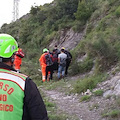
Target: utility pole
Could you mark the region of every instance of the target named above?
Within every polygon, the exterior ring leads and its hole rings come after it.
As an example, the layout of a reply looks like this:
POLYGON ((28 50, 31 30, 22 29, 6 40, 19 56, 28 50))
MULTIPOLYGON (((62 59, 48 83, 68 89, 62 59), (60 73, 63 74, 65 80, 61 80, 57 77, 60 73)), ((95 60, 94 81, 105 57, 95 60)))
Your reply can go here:
POLYGON ((19 17, 19 0, 13 0, 13 21, 16 21, 19 17))

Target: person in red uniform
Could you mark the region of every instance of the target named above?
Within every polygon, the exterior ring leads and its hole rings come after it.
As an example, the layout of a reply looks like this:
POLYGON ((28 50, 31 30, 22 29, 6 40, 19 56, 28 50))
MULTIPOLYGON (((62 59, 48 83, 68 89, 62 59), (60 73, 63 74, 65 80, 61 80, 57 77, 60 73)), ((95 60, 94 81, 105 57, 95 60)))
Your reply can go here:
POLYGON ((46 67, 47 65, 45 61, 45 55, 49 53, 47 53, 48 51, 48 49, 44 48, 43 51, 43 53, 39 59, 40 64, 42 73, 42 81, 45 82, 46 80, 46 67))
POLYGON ((21 65, 22 63, 22 59, 24 56, 24 54, 21 48, 18 46, 18 50, 15 54, 14 61, 14 67, 16 71, 17 69, 17 72, 20 72, 21 65))
POLYGON ((43 53, 39 59, 40 64, 42 73, 42 80, 43 82, 52 80, 53 72, 53 63, 52 54, 50 54, 48 49, 44 48, 43 51, 43 53))

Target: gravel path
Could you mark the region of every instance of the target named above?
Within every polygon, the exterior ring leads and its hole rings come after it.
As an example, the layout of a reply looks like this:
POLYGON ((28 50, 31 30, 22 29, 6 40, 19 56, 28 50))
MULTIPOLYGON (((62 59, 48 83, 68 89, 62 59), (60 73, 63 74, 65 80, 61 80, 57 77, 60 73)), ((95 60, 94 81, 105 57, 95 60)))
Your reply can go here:
POLYGON ((92 99, 88 102, 80 102, 80 96, 74 95, 69 95, 71 96, 66 95, 63 93, 57 91, 51 90, 53 91, 48 91, 44 90, 45 94, 50 98, 51 98, 52 102, 55 102, 56 104, 59 108, 60 109, 66 113, 70 114, 68 115, 73 115, 77 117, 80 120, 108 120, 104 118, 101 118, 101 113, 105 108, 107 104, 109 107, 109 105, 112 101, 108 99, 104 99, 103 97, 94 97, 96 98, 92 97, 92 99))
MULTIPOLYGON (((99 84, 98 85, 97 89, 103 89, 104 91, 104 92, 103 96, 94 96, 93 94, 90 100, 91 101, 86 101, 80 102, 80 97, 81 99, 82 95, 67 95, 63 92, 61 92, 58 90, 47 90, 43 88, 41 88, 41 89, 52 102, 56 103, 57 107, 64 112, 71 116, 76 116, 74 117, 78 120, 120 120, 120 118, 104 118, 103 119, 102 114, 108 111, 110 112, 113 109, 119 109, 119 107, 116 103, 115 95, 109 94, 112 96, 108 98, 107 98, 106 92, 108 93, 107 89, 108 90, 114 91, 110 93, 117 93, 119 93, 120 87, 120 73, 116 74, 116 75, 111 77, 110 79, 99 84), (117 86, 119 87, 117 88, 116 86, 117 86), (114 85, 115 87, 113 87, 114 85), (112 90, 111 88, 112 86, 112 90), (117 89, 115 89, 116 87, 117 89)), ((78 77, 72 77, 71 80, 76 80, 74 79, 78 77)), ((69 120, 73 120, 72 118, 69 120)), ((80 77, 82 76, 77 76, 80 77)), ((83 75, 82 77, 84 77, 83 75)))

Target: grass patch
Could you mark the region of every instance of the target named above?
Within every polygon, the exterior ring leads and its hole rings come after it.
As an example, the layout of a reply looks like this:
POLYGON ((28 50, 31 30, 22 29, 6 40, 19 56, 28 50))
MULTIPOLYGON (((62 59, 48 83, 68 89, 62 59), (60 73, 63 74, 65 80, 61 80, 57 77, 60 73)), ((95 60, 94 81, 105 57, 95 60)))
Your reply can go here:
POLYGON ((48 114, 49 120, 66 120, 68 117, 69 116, 61 111, 62 112, 58 114, 57 111, 58 108, 57 108, 55 103, 49 102, 49 100, 45 100, 45 103, 48 114))
POLYGON ((92 90, 93 89, 97 86, 98 83, 104 81, 106 79, 106 75, 102 74, 97 75, 89 76, 81 80, 78 80, 75 84, 72 91, 74 93, 79 93, 84 92, 88 89, 92 90))
POLYGON ((71 75, 81 74, 80 73, 82 74, 90 71, 93 67, 94 63, 93 64, 93 59, 92 59, 88 57, 82 61, 78 62, 74 61, 74 64, 71 65, 71 73, 70 71, 71 75))
POLYGON ((115 15, 118 17, 120 17, 120 7, 118 7, 115 12, 115 15))
POLYGON ((119 118, 120 116, 120 110, 113 110, 109 112, 102 115, 104 117, 119 118))
POLYGON ((52 80, 49 82, 44 82, 42 85, 42 87, 46 89, 47 90, 54 90, 58 88, 64 87, 66 83, 65 82, 63 79, 59 81, 52 80))
POLYGON ((49 117, 49 120, 66 120, 68 118, 66 116, 62 115, 61 116, 57 115, 52 115, 54 114, 50 115, 50 113, 48 117, 49 117))
POLYGON ((75 117, 77 116, 72 115, 74 116, 71 116, 66 113, 58 108, 56 104, 49 99, 44 93, 43 91, 40 91, 45 104, 47 111, 49 119, 50 120, 79 120, 75 117))
MULTIPOLYGON (((75 117, 77 116, 72 115, 74 116, 71 116, 61 110, 57 107, 55 103, 49 101, 52 101, 50 100, 44 96, 44 100, 48 114, 49 120, 77 120, 79 119, 75 117)), ((44 94, 44 93, 43 92, 43 94, 44 94)))
POLYGON ((97 90, 93 92, 95 96, 102 96, 104 91, 102 90, 97 90))
POLYGON ((89 101, 91 97, 92 96, 84 95, 86 96, 82 96, 80 100, 80 102, 85 101, 89 101))
POLYGON ((89 105, 89 110, 91 111, 95 109, 98 109, 99 107, 98 103, 94 103, 93 105, 89 105))
POLYGON ((118 107, 119 106, 120 108, 120 97, 119 95, 116 99, 116 103, 118 107))

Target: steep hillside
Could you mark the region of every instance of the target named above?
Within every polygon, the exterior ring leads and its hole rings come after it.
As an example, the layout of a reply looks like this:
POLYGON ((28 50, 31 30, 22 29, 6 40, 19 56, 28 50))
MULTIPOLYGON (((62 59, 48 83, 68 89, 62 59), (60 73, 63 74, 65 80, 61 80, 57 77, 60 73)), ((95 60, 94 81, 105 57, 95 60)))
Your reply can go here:
POLYGON ((22 47, 26 53, 26 60, 32 57, 32 61, 38 63, 38 59, 41 53, 43 48, 46 47, 52 50, 55 44, 57 43, 59 47, 63 46, 67 49, 71 50, 73 57, 73 63, 71 72, 74 74, 89 72, 95 65, 95 71, 101 71, 109 69, 113 65, 119 62, 120 52, 119 48, 120 44, 119 40, 120 38, 119 18, 120 14, 119 1, 117 0, 101 0, 95 1, 97 0, 90 1, 88 0, 79 2, 79 0, 63 0, 61 1, 55 0, 50 4, 46 4, 42 6, 36 6, 31 8, 30 13, 24 16, 15 22, 10 24, 4 24, 1 29, 0 32, 5 32, 10 34, 14 36, 18 41, 18 42, 22 47), (84 55, 88 57, 81 63, 78 59, 81 59, 84 55), (78 70, 74 70, 74 66, 78 66, 78 70), (32 53, 30 52, 32 48, 32 53), (80 65, 84 64, 85 66, 80 65), (78 62, 74 61, 78 60, 78 62), (87 68, 85 67, 90 66, 87 68))
MULTIPOLYGON (((103 117, 107 117, 105 120, 111 119, 118 120, 120 115, 120 111, 119 110, 120 106, 119 101, 119 88, 120 54, 120 0, 79 0, 54 0, 52 3, 41 6, 36 6, 31 8, 30 13, 24 16, 15 22, 8 24, 4 24, 1 28, 0 33, 8 33, 15 37, 20 45, 23 49, 26 55, 23 61, 22 68, 22 72, 23 72, 31 76, 32 79, 40 86, 41 74, 38 70, 39 68, 39 63, 38 59, 42 53, 42 49, 46 47, 52 50, 55 44, 58 44, 59 49, 63 46, 71 52, 73 57, 71 65, 69 69, 69 73, 67 79, 66 77, 67 83, 63 80, 56 83, 56 76, 54 76, 54 82, 48 84, 48 87, 45 83, 46 88, 47 87, 53 88, 58 87, 57 92, 64 92, 67 94, 77 94, 83 101, 92 97, 92 106, 88 105, 90 110, 94 108, 94 114, 96 110, 97 112, 104 112, 103 117), (84 95, 88 89, 93 94, 84 95), (94 102, 100 102, 100 111, 99 111, 98 107, 98 103, 94 105, 94 102), (101 105, 107 108, 103 110, 103 111, 101 105), (104 105, 104 100, 108 102, 104 105), (99 97, 102 102, 98 101, 99 97), (111 100, 114 104, 112 106, 111 100), (63 82, 62 86, 59 85, 63 82), (58 91, 63 89, 63 91, 58 91), (97 98, 94 96, 96 94, 97 98), (109 101, 111 103, 108 105, 109 101)), ((89 111, 89 115, 93 112, 89 111)), ((101 118, 101 115, 98 116, 101 118)))
POLYGON ((67 49, 71 51, 73 58, 70 70, 70 75, 82 74, 91 71, 94 67, 94 73, 105 72, 110 69, 112 65, 119 63, 120 57, 120 26, 119 28, 120 6, 119 8, 120 1, 116 0, 100 0, 96 1, 96 0, 91 1, 87 0, 64 0, 58 1, 60 0, 54 0, 52 3, 43 5, 44 6, 39 6, 31 7, 30 13, 24 16, 15 22, 8 24, 4 24, 1 28, 0 33, 8 33, 14 36, 17 40, 20 46, 22 47, 26 54, 25 61, 29 61, 34 64, 34 63, 39 65, 38 59, 41 54, 44 47, 46 47, 52 50, 55 44, 58 44, 59 48, 63 46, 67 49))
POLYGON ((73 49, 77 46, 80 41, 81 40, 82 40, 85 34, 85 30, 80 32, 75 32, 71 29, 62 29, 64 30, 60 31, 59 32, 60 37, 58 41, 55 40, 57 39, 53 39, 49 46, 49 48, 53 48, 53 45, 54 47, 57 43, 59 49, 63 46, 68 50, 72 50, 73 49))

